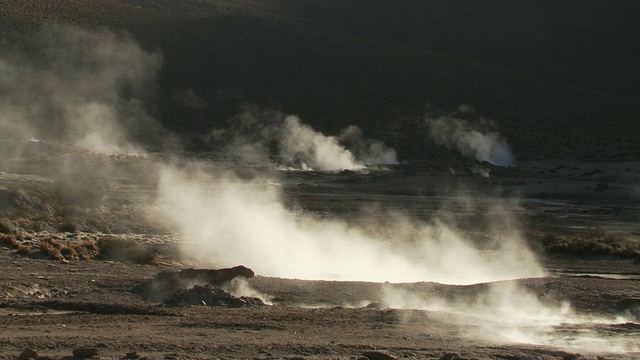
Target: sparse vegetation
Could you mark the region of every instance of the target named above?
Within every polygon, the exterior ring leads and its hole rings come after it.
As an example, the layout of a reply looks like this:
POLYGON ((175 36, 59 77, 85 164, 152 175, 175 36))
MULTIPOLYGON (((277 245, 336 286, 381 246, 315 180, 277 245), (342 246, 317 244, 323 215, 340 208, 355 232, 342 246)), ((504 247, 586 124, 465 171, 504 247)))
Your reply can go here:
POLYGON ((133 240, 108 236, 104 236, 99 239, 96 244, 99 251, 99 258, 104 259, 110 259, 141 264, 150 264, 157 258, 157 254, 150 247, 133 240))
POLYGON ((56 240, 51 237, 45 237, 40 240, 39 247, 41 253, 54 260, 64 261, 69 260, 89 260, 97 257, 99 250, 97 246, 91 241, 87 240, 78 242, 62 240, 56 240))
POLYGON ((20 243, 16 238, 15 234, 5 234, 0 237, 0 245, 9 247, 17 250, 21 254, 28 255, 32 253, 31 248, 20 243))
POLYGON ((613 256, 625 258, 636 258, 640 257, 640 237, 636 234, 608 234, 598 229, 594 229, 590 231, 579 233, 565 233, 553 232, 531 231, 527 234, 529 240, 533 247, 539 249, 548 255, 556 254, 572 256, 613 256))
POLYGON ((49 259, 65 262, 71 260, 91 260, 95 259, 106 260, 114 260, 142 264, 152 264, 157 258, 157 253, 150 247, 131 239, 119 238, 111 236, 103 236, 96 239, 73 240, 58 236, 48 235, 38 238, 25 233, 15 234, 6 234, 0 235, 0 245, 14 249, 20 254, 36 256, 37 255, 44 256, 49 259), (39 241, 37 246, 30 245, 35 241, 39 241))

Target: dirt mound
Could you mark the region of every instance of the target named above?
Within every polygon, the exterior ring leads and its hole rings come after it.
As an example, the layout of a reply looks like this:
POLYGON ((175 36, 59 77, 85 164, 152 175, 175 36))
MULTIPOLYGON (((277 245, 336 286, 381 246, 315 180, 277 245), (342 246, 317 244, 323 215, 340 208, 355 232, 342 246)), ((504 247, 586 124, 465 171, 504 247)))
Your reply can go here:
POLYGON ((143 298, 147 300, 159 302, 164 302, 171 297, 178 291, 182 289, 187 289, 197 285, 204 286, 208 285, 217 286, 236 278, 251 278, 256 274, 250 269, 243 266, 237 266, 232 268, 218 269, 186 269, 178 272, 164 271, 159 273, 153 278, 148 281, 137 286, 134 291, 143 298))
POLYGON ((172 294, 164 301, 163 305, 171 307, 186 306, 204 306, 227 307, 232 308, 254 306, 263 306, 267 305, 261 299, 253 297, 235 297, 223 290, 208 284, 203 286, 196 285, 189 289, 179 289, 172 294))
POLYGON ((29 213, 39 213, 48 215, 52 215, 54 211, 53 207, 43 200, 35 196, 34 196, 23 190, 14 190, 0 187, 0 211, 16 211, 20 210, 29 213))

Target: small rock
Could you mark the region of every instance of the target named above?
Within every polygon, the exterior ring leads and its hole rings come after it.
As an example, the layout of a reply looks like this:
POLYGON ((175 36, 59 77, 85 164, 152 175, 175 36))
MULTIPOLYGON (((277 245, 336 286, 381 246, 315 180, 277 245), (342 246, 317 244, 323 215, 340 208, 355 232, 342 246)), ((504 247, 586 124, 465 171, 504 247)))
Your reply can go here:
POLYGON ((397 358, 391 355, 382 352, 376 351, 366 351, 361 354, 364 356, 368 359, 371 360, 396 360, 397 358))
POLYGON ((73 356, 82 357, 91 357, 95 356, 99 354, 99 350, 95 348, 77 348, 73 350, 73 356))
POLYGON ((36 359, 39 357, 38 356, 37 352, 29 348, 25 348, 21 354, 19 355, 18 360, 36 359))
POLYGON ((578 355, 576 354, 567 354, 563 356, 562 360, 576 360, 578 359, 578 355))
POLYGON ((377 302, 371 302, 373 303, 369 303, 365 308, 370 309, 382 309, 386 307, 381 303, 377 302))
POLYGON ((447 353, 445 354, 438 359, 440 360, 452 360, 458 358, 458 353, 447 353))
POLYGON ((55 360, 54 358, 47 356, 40 356, 35 360, 55 360))
POLYGON ((125 359, 138 359, 140 356, 137 352, 133 351, 135 352, 130 352, 126 353, 125 359))

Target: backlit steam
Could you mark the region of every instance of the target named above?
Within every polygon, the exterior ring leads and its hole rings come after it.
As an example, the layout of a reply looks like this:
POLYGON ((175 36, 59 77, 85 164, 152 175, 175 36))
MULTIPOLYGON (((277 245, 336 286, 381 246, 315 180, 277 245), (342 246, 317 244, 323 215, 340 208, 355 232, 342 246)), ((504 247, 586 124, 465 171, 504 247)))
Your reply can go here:
POLYGON ((280 136, 280 154, 285 163, 294 164, 298 162, 310 165, 312 168, 320 170, 359 170, 364 168, 364 165, 356 161, 355 157, 352 152, 340 145, 335 137, 327 136, 315 131, 311 126, 301 123, 300 119, 294 116, 287 116, 284 120, 283 130, 280 136))
POLYGON ((367 139, 363 136, 362 130, 356 126, 353 125, 343 129, 338 138, 340 142, 346 146, 360 161, 367 165, 391 165, 398 164, 397 158, 397 154, 395 150, 386 146, 382 141, 367 139))
POLYGON ((614 317, 592 316, 576 313, 567 302, 559 303, 553 298, 545 302, 538 296, 514 281, 507 281, 472 286, 482 288, 476 296, 454 299, 420 295, 388 285, 383 286, 383 303, 391 308, 402 309, 415 309, 437 312, 448 324, 460 327, 461 333, 472 338, 490 341, 502 341, 554 346, 566 349, 578 349, 582 351, 617 352, 640 351, 640 346, 634 340, 609 333, 607 337, 597 333, 597 328, 617 324, 623 324, 633 321, 621 316, 614 317))
POLYGON ((140 148, 131 141, 146 144, 166 135, 153 119, 146 115, 142 103, 153 90, 155 75, 161 64, 160 55, 146 53, 130 37, 105 31, 91 32, 64 26, 45 26, 41 32, 26 40, 20 50, 4 48, 0 55, 0 115, 0 137, 13 140, 36 138, 42 140, 64 141, 85 150, 110 154, 126 152, 140 152, 140 148))
MULTIPOLYGON (((181 251, 205 265, 223 267, 245 264, 261 275, 294 278, 404 282, 429 281, 451 284, 469 284, 545 275, 529 249, 524 245, 516 226, 507 218, 500 222, 501 236, 491 251, 480 250, 451 224, 437 219, 424 224, 401 214, 383 214, 384 219, 372 218, 358 223, 318 218, 303 212, 294 212, 284 205, 280 186, 268 186, 267 179, 241 180, 228 173, 214 172, 199 163, 179 166, 161 165, 157 199, 150 214, 174 227, 185 240, 181 251)), ((0 52, 0 137, 13 139, 54 140, 66 141, 87 150, 106 153, 139 151, 142 146, 162 146, 168 136, 146 113, 143 104, 147 98, 161 61, 159 55, 146 53, 131 38, 104 31, 92 33, 68 27, 49 27, 26 43, 23 49, 0 52)), ((348 127, 337 137, 327 136, 302 123, 299 118, 268 110, 248 109, 231 120, 229 128, 215 131, 213 138, 229 140, 229 148, 262 160, 274 153, 290 165, 307 166, 321 170, 359 169, 371 165, 396 163, 396 153, 381 143, 365 139, 357 127, 348 127)), ((455 300, 416 296, 410 293, 387 290, 384 301, 391 307, 436 310, 456 315, 463 333, 469 323, 485 334, 494 334, 504 340, 563 345, 552 329, 556 324, 601 321, 578 316, 567 307, 547 305, 536 296, 511 283, 489 285, 487 292, 471 300, 455 300)), ((514 164, 508 146, 497 133, 486 133, 473 129, 462 119, 444 117, 426 121, 436 142, 481 160, 504 166, 514 164)), ((228 284, 228 290, 238 295, 256 296, 244 281, 228 284)), ((207 105, 205 101, 188 92, 182 99, 195 108, 207 105)))
POLYGON ((246 160, 253 162, 263 162, 274 156, 279 158, 284 168, 290 168, 308 170, 337 171, 342 170, 360 170, 369 166, 397 164, 396 153, 382 142, 364 138, 361 130, 355 126, 349 126, 337 137, 325 135, 302 122, 298 117, 271 110, 264 110, 254 107, 246 106, 242 112, 229 120, 229 127, 225 129, 216 129, 212 134, 212 138, 219 141, 225 140, 230 151, 240 155, 246 160))
POLYGON ((429 118, 425 120, 425 124, 428 128, 432 139, 438 144, 457 151, 466 156, 472 156, 479 161, 486 161, 494 165, 506 167, 516 165, 508 144, 499 133, 480 129, 474 129, 468 121, 451 116, 442 116, 434 119, 429 118))
POLYGON ((336 220, 318 220, 308 215, 292 213, 281 203, 279 187, 265 187, 262 180, 252 183, 229 177, 218 177, 195 171, 186 174, 167 167, 161 176, 157 212, 171 221, 188 240, 183 249, 186 255, 214 266, 245 264, 261 275, 294 278, 405 282, 412 281, 432 281, 454 284, 463 284, 542 275, 542 271, 527 248, 520 241, 517 231, 508 234, 500 245, 501 255, 480 252, 463 237, 451 228, 440 222, 429 224, 417 223, 400 216, 378 229, 375 224, 364 227, 336 220))

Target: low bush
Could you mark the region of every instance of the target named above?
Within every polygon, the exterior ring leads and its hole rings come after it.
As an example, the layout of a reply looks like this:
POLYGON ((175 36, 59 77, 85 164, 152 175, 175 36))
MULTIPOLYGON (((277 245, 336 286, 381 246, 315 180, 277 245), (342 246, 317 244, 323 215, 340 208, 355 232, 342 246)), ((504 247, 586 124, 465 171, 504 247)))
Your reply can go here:
POLYGON ((142 264, 148 264, 153 263, 157 256, 156 252, 148 246, 131 239, 125 239, 112 236, 106 236, 99 239, 96 244, 99 250, 99 257, 102 259, 110 259, 130 262, 142 264))
POLYGON ((596 256, 608 255, 626 258, 636 258, 640 257, 640 236, 635 234, 608 234, 599 229, 594 229, 587 232, 579 233, 569 233, 551 232, 533 231, 528 233, 527 236, 533 247, 540 249, 547 254, 560 254, 572 256, 596 256))

